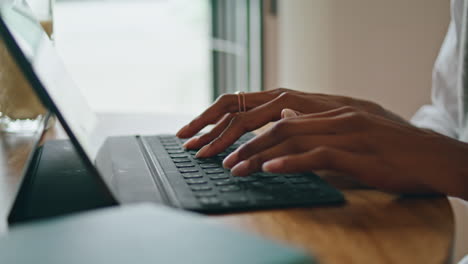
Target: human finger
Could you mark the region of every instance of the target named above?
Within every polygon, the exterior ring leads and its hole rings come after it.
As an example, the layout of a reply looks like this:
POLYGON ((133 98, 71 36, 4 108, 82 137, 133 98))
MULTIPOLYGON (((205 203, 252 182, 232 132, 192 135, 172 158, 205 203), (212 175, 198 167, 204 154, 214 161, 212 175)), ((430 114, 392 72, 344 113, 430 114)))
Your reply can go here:
POLYGON ((244 176, 257 171, 261 170, 263 164, 268 161, 278 157, 307 152, 311 150, 325 146, 330 147, 337 147, 350 150, 356 150, 359 148, 354 140, 353 136, 339 135, 315 135, 311 136, 307 135, 305 136, 297 136, 287 139, 272 147, 258 153, 257 153, 234 166, 231 171, 233 175, 240 176, 244 176))
POLYGON ((200 147, 205 145, 210 142, 220 134, 229 124, 236 114, 230 113, 224 116, 209 132, 200 136, 193 137, 184 144, 185 149, 196 149, 200 147))
POLYGON ((290 173, 309 172, 315 170, 334 170, 357 176, 361 175, 367 171, 376 171, 375 167, 379 165, 374 156, 364 153, 360 153, 329 146, 323 146, 305 153, 289 155, 277 158, 264 163, 262 169, 267 172, 278 173, 290 173))
POLYGON ((270 101, 247 112, 241 113, 234 117, 224 131, 215 139, 210 143, 202 148, 197 154, 197 158, 208 157, 221 152, 226 148, 232 144, 245 133, 256 129, 272 121, 279 120, 281 111, 284 107, 284 99, 280 96, 270 101))
POLYGON ((349 131, 352 127, 357 125, 362 128, 361 122, 358 118, 351 116, 341 116, 341 114, 349 112, 349 108, 342 108, 318 114, 305 115, 295 118, 284 119, 278 122, 272 127, 243 145, 233 152, 224 160, 223 165, 227 168, 231 168, 239 162, 248 158, 251 156, 277 144, 283 140, 292 136, 311 135, 342 134, 349 131))
MULTIPOLYGON (((176 135, 181 138, 188 138, 193 136, 206 126, 215 123, 221 119, 225 114, 230 113, 236 113, 239 109, 238 95, 234 94, 225 94, 221 96, 209 107, 201 114, 197 117, 193 119, 190 123, 186 125, 177 132, 176 135)), ((262 92, 244 93, 245 99, 246 109, 248 110, 254 108, 271 100, 278 96, 272 92, 262 92)))
POLYGON ((282 119, 296 117, 302 114, 298 112, 288 108, 286 108, 281 111, 281 117, 282 119))

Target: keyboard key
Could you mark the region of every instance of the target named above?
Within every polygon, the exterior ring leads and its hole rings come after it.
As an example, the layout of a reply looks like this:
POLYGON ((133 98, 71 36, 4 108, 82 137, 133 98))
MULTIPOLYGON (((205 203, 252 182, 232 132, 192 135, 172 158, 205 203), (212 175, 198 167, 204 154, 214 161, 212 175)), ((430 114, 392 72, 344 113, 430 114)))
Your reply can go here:
POLYGON ((204 169, 219 168, 223 167, 219 164, 215 163, 206 163, 204 164, 200 164, 200 167, 204 169))
POLYGON ((187 163, 191 162, 191 160, 187 158, 174 158, 171 160, 175 163, 187 163))
POLYGON ((191 168, 195 167, 195 165, 191 163, 177 163, 176 166, 178 168, 191 168))
POLYGON ((198 192, 194 195, 199 198, 204 197, 216 197, 217 195, 216 193, 212 192, 198 192))
POLYGON ((317 184, 313 183, 304 183, 302 184, 297 184, 294 186, 295 190, 300 191, 298 192, 305 191, 303 192, 313 191, 319 189, 319 186, 317 184))
POLYGON ((215 174, 224 173, 224 169, 220 168, 215 168, 217 169, 209 169, 203 170, 206 172, 204 173, 211 174, 215 174))
POLYGON ((207 182, 206 180, 202 179, 187 179, 186 182, 187 184, 192 185, 206 184, 207 182))
POLYGON ((182 150, 169 150, 171 151, 166 152, 170 154, 169 156, 174 159, 175 158, 186 158, 189 156, 182 150))
POLYGON ((269 184, 265 183, 264 188, 263 186, 261 190, 270 194, 287 196, 288 195, 293 192, 291 188, 286 188, 282 185, 273 184, 269 184))
POLYGON ((248 185, 251 187, 256 188, 260 188, 265 187, 265 183, 261 182, 252 182, 248 185))
POLYGON ((165 149, 169 151, 170 150, 182 150, 182 148, 181 147, 177 145, 178 146, 166 146, 165 149))
POLYGON ((215 180, 225 179, 229 179, 229 175, 225 174, 213 174, 215 175, 210 175, 210 179, 215 180))
POLYGON ((302 174, 283 174, 284 177, 289 178, 304 177, 304 175, 302 174))
POLYGON ((220 191, 223 192, 234 192, 239 191, 242 189, 239 186, 235 185, 231 185, 227 186, 220 188, 220 191))
POLYGON ((218 186, 222 186, 234 184, 234 181, 233 181, 229 179, 225 179, 227 180, 223 180, 215 182, 215 185, 218 186))
POLYGON ((199 199, 199 201, 202 205, 207 206, 217 205, 221 203, 221 202, 218 198, 214 197, 203 197, 199 199))
POLYGON ((165 147, 176 147, 174 146, 180 147, 180 144, 174 141, 170 142, 164 142, 161 144, 165 147))
POLYGON ((226 199, 230 204, 236 205, 240 205, 247 204, 249 203, 249 199, 247 197, 243 196, 239 196, 237 197, 230 197, 226 199))
POLYGON ((250 196, 257 201, 262 202, 268 201, 272 201, 275 200, 274 196, 270 194, 258 192, 252 192, 250 196))
POLYGON ((172 139, 168 139, 166 140, 161 140, 161 142, 163 145, 168 144, 176 144, 177 142, 176 140, 172 139))
POLYGON ((260 173, 254 173, 253 176, 256 176, 260 178, 275 178, 279 176, 271 173, 262 172, 260 173))
POLYGON ((247 176, 245 177, 238 177, 237 181, 238 180, 240 182, 244 183, 258 181, 258 178, 251 176, 247 176))
POLYGON ((167 140, 174 140, 176 137, 173 135, 161 135, 157 137, 162 141, 167 140))
POLYGON ((289 181, 294 184, 300 184, 307 183, 311 182, 311 179, 307 177, 300 177, 298 178, 291 178, 289 181))
POLYGON ((232 145, 226 149, 228 153, 229 152, 230 153, 237 149, 239 146, 238 144, 234 144, 232 145))
POLYGON ((196 172, 200 171, 196 168, 181 168, 180 167, 179 172, 184 173, 190 173, 196 172))
POLYGON ((191 190, 195 192, 208 191, 212 190, 212 187, 205 185, 199 185, 197 186, 193 186, 192 185, 191 190))
POLYGON ((200 173, 185 173, 183 174, 182 174, 185 179, 200 178, 201 178, 204 176, 200 173))
POLYGON ((211 163, 215 163, 218 161, 210 158, 202 158, 200 159, 195 159, 196 162, 200 164, 211 163))
POLYGON ((280 178, 271 178, 266 180, 265 179, 264 183, 272 185, 270 184, 284 184, 285 182, 286 181, 280 178))

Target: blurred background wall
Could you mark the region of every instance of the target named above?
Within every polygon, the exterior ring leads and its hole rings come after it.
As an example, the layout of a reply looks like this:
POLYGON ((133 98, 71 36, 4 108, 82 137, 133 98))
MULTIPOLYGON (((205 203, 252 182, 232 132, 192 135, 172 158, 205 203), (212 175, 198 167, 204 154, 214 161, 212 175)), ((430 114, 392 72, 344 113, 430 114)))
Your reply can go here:
POLYGON ((408 119, 423 104, 430 102, 431 77, 432 67, 449 23, 450 0, 279 0, 277 9, 266 13, 265 24, 265 67, 266 73, 265 86, 269 89, 279 86, 311 92, 340 94, 374 100, 408 119))

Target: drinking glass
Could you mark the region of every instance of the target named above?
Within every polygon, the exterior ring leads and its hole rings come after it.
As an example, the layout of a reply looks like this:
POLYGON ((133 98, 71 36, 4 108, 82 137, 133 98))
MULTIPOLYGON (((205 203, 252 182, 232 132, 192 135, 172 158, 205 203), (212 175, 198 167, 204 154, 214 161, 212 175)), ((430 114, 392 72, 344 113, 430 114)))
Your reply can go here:
POLYGON ((39 20, 42 26, 51 39, 53 39, 53 9, 55 1, 56 0, 23 0, 21 1, 25 1, 28 3, 37 19, 39 20))
MULTIPOLYGON (((42 119, 47 112, 45 108, 37 97, 29 83, 24 76, 4 44, 3 40, 0 40, 0 130, 5 132, 18 133, 26 133, 35 132, 38 128, 42 119)), ((21 4, 27 3, 51 39, 53 35, 53 8, 54 0, 16 0, 22 2, 21 4)), ((53 121, 48 125, 52 125, 53 121)))

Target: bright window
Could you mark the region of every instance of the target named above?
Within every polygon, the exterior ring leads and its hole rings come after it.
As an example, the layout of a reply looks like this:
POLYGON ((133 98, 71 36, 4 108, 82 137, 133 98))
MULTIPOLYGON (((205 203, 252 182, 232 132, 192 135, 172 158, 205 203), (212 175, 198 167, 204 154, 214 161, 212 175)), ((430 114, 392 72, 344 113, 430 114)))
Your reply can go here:
POLYGON ((205 0, 166 0, 70 1, 58 0, 55 7, 55 37, 57 47, 75 81, 89 101, 92 108, 97 111, 118 112, 150 112, 199 113, 212 101, 210 37, 210 2, 205 0))

